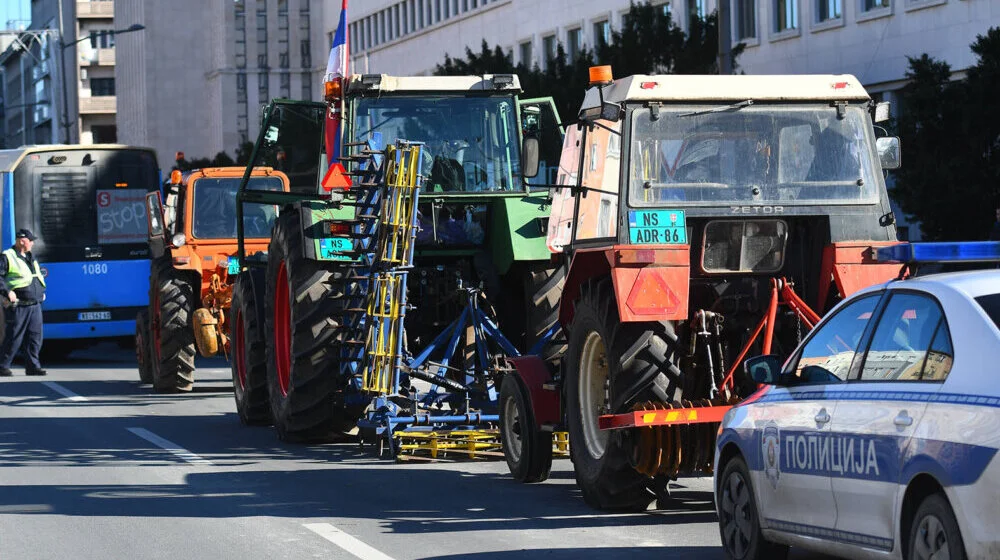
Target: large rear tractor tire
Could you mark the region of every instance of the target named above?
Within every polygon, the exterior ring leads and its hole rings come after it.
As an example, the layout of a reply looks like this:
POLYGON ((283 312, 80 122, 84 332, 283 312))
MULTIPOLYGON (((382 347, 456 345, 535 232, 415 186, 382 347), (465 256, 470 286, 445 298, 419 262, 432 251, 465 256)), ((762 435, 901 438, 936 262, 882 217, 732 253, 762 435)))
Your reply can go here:
POLYGON ((151 343, 153 358, 153 383, 155 391, 161 393, 190 392, 194 381, 195 342, 191 322, 197 296, 194 285, 171 266, 169 259, 154 261, 150 290, 151 343))
MULTIPOLYGON (((257 308, 259 304, 251 272, 244 272, 237 278, 233 290, 230 310, 228 316, 232 322, 231 331, 231 365, 235 400, 240 421, 245 425, 271 425, 271 413, 267 380, 267 366, 265 344, 262 327, 259 320, 262 315, 257 308)), ((262 276, 258 280, 261 284, 264 280, 262 276)))
POLYGON ((528 392, 516 375, 505 375, 502 381, 499 401, 501 433, 504 455, 510 471, 516 480, 526 483, 542 482, 549 477, 552 464, 552 433, 539 430, 536 425, 528 392))
MULTIPOLYGON (((526 314, 526 352, 530 351, 548 330, 559 322, 559 304, 566 278, 566 269, 559 264, 541 263, 530 266, 525 278, 526 314)), ((541 349, 540 357, 545 361, 554 365, 566 352, 565 335, 559 332, 556 337, 541 349)))
POLYGON ((303 256, 301 220, 298 210, 282 211, 275 225, 269 250, 265 303, 267 375, 272 418, 279 436, 283 441, 306 442, 328 441, 355 427, 357 416, 343 406, 342 395, 344 380, 340 379, 339 371, 342 331, 339 324, 348 298, 344 297, 345 266, 334 263, 309 260, 303 256))
POLYGON ((135 349, 138 367, 140 383, 145 384, 153 384, 153 367, 150 354, 150 331, 148 311, 143 310, 138 313, 136 318, 135 341, 135 349))
POLYGON ((629 409, 633 403, 670 396, 680 399, 676 344, 669 325, 662 323, 622 324, 619 319, 610 277, 585 282, 575 305, 575 314, 569 330, 568 350, 562 364, 566 394, 567 420, 576 479, 586 502, 596 509, 642 511, 652 502, 654 495, 650 490, 652 479, 638 472, 631 466, 630 451, 619 432, 600 430, 597 423, 600 415, 629 409))

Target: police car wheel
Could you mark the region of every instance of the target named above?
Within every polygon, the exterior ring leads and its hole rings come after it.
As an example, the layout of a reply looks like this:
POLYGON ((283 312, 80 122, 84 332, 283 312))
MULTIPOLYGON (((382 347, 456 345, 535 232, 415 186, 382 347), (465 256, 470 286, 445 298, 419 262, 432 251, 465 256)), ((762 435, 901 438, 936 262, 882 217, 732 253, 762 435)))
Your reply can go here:
POLYGON ((914 516, 909 535, 908 558, 912 560, 964 560, 966 556, 958 524, 953 512, 944 495, 940 493, 929 495, 921 502, 914 516))
POLYGON ((722 472, 717 492, 720 534, 725 554, 731 560, 782 559, 788 555, 788 547, 767 541, 762 534, 757 507, 755 501, 749 473, 743 458, 737 457, 728 462, 722 472))

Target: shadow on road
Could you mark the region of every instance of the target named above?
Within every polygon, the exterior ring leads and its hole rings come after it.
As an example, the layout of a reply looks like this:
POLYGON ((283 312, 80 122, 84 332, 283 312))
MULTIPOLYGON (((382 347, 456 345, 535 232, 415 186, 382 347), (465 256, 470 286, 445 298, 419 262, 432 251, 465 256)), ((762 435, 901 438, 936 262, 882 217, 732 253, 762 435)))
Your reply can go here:
POLYGON ((543 558, 547 560, 578 560, 582 558, 598 558, 605 560, 620 558, 656 558, 660 560, 686 560, 693 559, 704 560, 725 558, 719 547, 708 547, 680 546, 678 547, 633 547, 601 548, 559 548, 498 551, 427 557, 423 557, 422 560, 510 560, 532 558, 543 558))

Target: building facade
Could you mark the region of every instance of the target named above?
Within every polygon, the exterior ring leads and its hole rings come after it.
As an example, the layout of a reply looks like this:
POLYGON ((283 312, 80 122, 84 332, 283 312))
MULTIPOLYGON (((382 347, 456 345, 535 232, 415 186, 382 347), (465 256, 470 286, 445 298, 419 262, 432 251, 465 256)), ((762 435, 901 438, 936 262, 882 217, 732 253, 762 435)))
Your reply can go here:
POLYGON ((10 43, 0 56, 4 104, 0 138, 7 148, 30 144, 63 143, 108 143, 117 141, 115 67, 115 36, 114 2, 109 0, 60 0, 41 0, 31 0, 31 24, 21 32, 9 34, 10 43))
POLYGON ((255 142, 263 106, 273 98, 319 100, 329 44, 325 41, 323 8, 326 2, 319 0, 173 0, 169 2, 151 2, 144 0, 115 0, 115 16, 118 21, 156 22, 143 32, 118 37, 119 57, 115 75, 122 94, 118 96, 120 142, 153 146, 162 165, 166 166, 180 150, 189 159, 213 156, 223 151, 233 158, 241 143, 255 142))
MULTIPOLYGON (((732 44, 745 43, 746 49, 737 61, 740 71, 752 74, 852 73, 873 93, 889 92, 902 86, 907 68, 907 57, 927 54, 948 62, 958 73, 976 62, 968 46, 977 35, 1000 23, 1000 3, 995 0, 728 0, 732 44)), ((561 42, 568 55, 608 39, 612 29, 620 29, 631 0, 406 0, 369 0, 350 7, 351 68, 357 72, 427 74, 448 55, 463 59, 466 47, 478 51, 483 40, 510 53, 515 63, 537 64, 543 67, 561 42)), ((718 10, 718 0, 651 0, 672 15, 679 28, 686 29, 689 15, 705 16, 718 10)))

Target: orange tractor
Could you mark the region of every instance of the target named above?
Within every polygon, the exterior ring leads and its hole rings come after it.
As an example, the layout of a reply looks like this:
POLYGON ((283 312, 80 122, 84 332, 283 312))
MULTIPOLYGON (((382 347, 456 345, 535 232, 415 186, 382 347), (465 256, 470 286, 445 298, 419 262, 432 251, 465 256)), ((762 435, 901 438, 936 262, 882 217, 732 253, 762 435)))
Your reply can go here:
MULTIPOLYGON (((149 242, 153 260, 151 265, 149 309, 138 313, 136 328, 136 350, 141 382, 152 383, 156 392, 188 392, 194 383, 195 351, 206 357, 229 352, 229 325, 224 311, 231 305, 232 281, 239 270, 237 256, 237 219, 236 192, 246 170, 242 167, 224 167, 197 170, 186 174, 174 170, 164 190, 165 200, 157 192, 149 193, 146 201, 149 220, 149 242)), ((249 205, 242 211, 247 257, 266 252, 278 210, 274 205, 249 205)), ((259 166, 251 171, 248 189, 274 191, 289 191, 289 179, 283 172, 259 166)))

